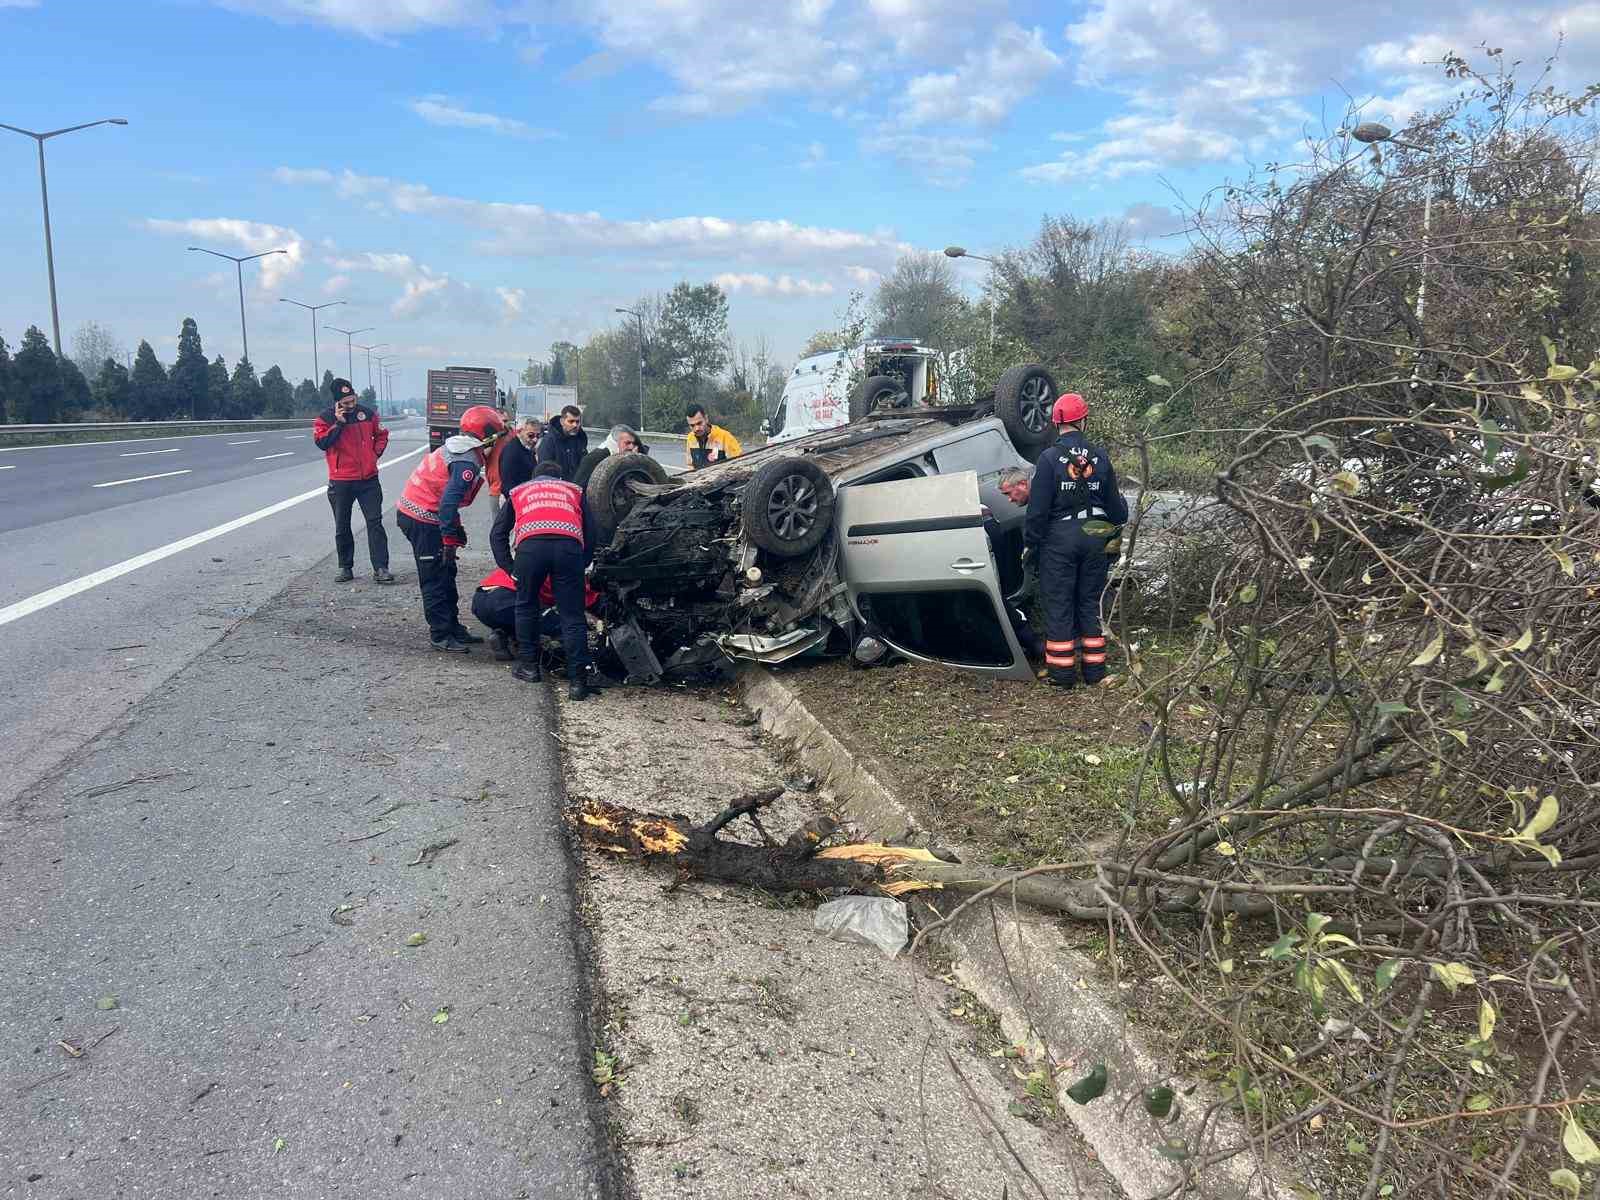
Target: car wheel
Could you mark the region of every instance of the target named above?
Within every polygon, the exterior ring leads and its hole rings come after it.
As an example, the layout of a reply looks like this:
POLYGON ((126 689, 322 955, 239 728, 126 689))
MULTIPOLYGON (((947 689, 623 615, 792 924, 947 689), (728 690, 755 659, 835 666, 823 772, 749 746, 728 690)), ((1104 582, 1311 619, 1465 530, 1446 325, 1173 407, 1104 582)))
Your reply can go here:
POLYGON ((1037 364, 1023 364, 1009 369, 1002 375, 995 388, 995 410, 1018 452, 1030 460, 1054 440, 1054 430, 1050 421, 1050 411, 1057 397, 1055 380, 1043 367, 1037 364))
POLYGON ((593 473, 598 464, 609 456, 610 452, 602 446, 588 452, 580 462, 572 481, 582 488, 586 488, 593 473))
POLYGON ((631 482, 663 484, 670 480, 664 467, 650 456, 638 453, 609 455, 593 468, 584 496, 596 522, 606 531, 616 531, 639 497, 627 486, 631 482))
POLYGON ((835 498, 832 484, 824 471, 813 461, 803 458, 782 458, 764 464, 753 475, 744 490, 742 500, 742 521, 745 535, 752 544, 778 557, 793 558, 810 552, 820 545, 832 522, 835 498))
POLYGON ((852 390, 850 401, 850 420, 857 420, 880 408, 895 407, 907 397, 902 381, 892 376, 877 375, 866 378, 852 390))

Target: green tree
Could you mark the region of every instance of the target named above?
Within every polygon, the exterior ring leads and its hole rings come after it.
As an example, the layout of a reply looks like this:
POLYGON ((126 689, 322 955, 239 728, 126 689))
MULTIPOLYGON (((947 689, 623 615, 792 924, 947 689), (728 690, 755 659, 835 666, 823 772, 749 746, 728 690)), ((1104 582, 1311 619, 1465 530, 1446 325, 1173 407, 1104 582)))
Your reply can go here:
POLYGON ((236 365, 230 381, 229 396, 229 410, 225 415, 232 419, 249 419, 259 417, 262 413, 263 398, 261 385, 249 360, 241 358, 236 365))
POLYGON ((95 408, 108 415, 124 419, 130 414, 131 391, 130 371, 114 358, 108 356, 102 362, 91 387, 91 393, 95 408))
POLYGON ((325 368, 320 387, 319 398, 319 408, 326 407, 331 404, 332 396, 332 386, 335 376, 331 370, 325 368))
POLYGON ((224 357, 220 354, 207 365, 207 395, 209 406, 214 418, 221 417, 229 411, 231 388, 228 369, 224 357))
POLYGON ((909 339, 930 345, 942 351, 952 350, 956 324, 968 306, 957 287, 955 273, 947 257, 928 253, 913 253, 901 256, 892 272, 881 280, 874 298, 874 318, 873 331, 875 335, 909 339))
POLYGON ((550 373, 547 382, 557 385, 577 385, 580 377, 579 364, 579 349, 575 344, 568 341, 558 341, 552 344, 550 352, 550 373))
POLYGON ((294 390, 275 363, 263 375, 261 381, 261 390, 263 414, 272 417, 287 417, 292 415, 294 410, 294 390))
POLYGON ((129 416, 136 420, 157 420, 166 418, 170 412, 167 373, 148 341, 141 340, 137 349, 130 381, 129 416))
MULTIPOLYGON (((676 285, 663 304, 657 334, 647 358, 661 364, 667 377, 678 385, 684 401, 707 399, 702 394, 727 365, 728 299, 717 284, 692 285, 685 281, 676 285)), ((676 423, 682 424, 680 413, 676 423)))
POLYGON ((312 379, 305 378, 294 387, 293 400, 293 413, 297 415, 310 415, 321 411, 322 406, 319 401, 319 397, 316 385, 312 379))
POLYGON ((13 420, 18 423, 46 423, 60 421, 63 407, 63 386, 56 356, 42 332, 35 326, 29 326, 12 364, 11 406, 13 420))
POLYGON ((361 390, 359 397, 360 402, 370 408, 376 410, 377 400, 377 395, 373 386, 369 385, 361 390))
POLYGON ((12 378, 12 361, 8 346, 3 336, 0 336, 0 424, 8 423, 8 407, 12 378))
POLYGON ((216 415, 216 407, 208 395, 209 372, 196 322, 192 317, 185 317, 182 323, 178 341, 177 359, 169 375, 171 402, 179 412, 199 420, 209 419, 216 415))
POLYGON ((83 419, 93 404, 90 385, 84 374, 72 359, 63 357, 58 362, 62 392, 61 419, 65 421, 78 421, 83 419))
POLYGON ((97 375, 105 359, 110 357, 122 363, 126 356, 125 347, 108 329, 93 321, 85 321, 72 336, 72 349, 69 356, 86 376, 97 375))

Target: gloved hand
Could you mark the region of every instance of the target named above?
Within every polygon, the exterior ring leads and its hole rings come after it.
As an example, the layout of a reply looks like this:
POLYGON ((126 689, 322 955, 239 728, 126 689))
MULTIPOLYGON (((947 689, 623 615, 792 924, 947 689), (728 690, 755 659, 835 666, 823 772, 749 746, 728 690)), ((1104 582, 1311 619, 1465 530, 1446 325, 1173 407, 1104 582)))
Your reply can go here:
POLYGON ((441 556, 443 563, 453 568, 456 564, 458 547, 455 544, 446 542, 443 547, 441 556))

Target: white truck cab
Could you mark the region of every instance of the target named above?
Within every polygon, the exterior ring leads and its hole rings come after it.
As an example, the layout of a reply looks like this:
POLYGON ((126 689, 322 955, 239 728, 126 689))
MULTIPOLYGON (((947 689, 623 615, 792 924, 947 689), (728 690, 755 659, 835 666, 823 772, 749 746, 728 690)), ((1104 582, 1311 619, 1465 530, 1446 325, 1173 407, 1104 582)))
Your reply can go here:
POLYGON ((765 426, 770 441, 780 442, 843 425, 882 407, 908 407, 936 402, 938 393, 937 351, 908 339, 872 338, 853 348, 823 352, 800 360, 789 376, 782 397, 765 426))

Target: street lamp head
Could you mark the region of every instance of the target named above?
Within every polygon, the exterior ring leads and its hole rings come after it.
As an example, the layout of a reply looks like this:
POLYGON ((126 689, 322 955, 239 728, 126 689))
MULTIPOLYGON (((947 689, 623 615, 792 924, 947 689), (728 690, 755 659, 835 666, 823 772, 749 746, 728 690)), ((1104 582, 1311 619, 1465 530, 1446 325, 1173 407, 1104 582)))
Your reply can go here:
POLYGON ((957 245, 952 245, 945 248, 943 252, 946 256, 953 258, 959 258, 964 257, 968 254, 965 248, 957 245))
POLYGON ((113 118, 108 119, 108 123, 121 126, 127 126, 129 123, 125 118, 113 118))
POLYGON ((1351 130, 1351 136, 1356 140, 1366 144, 1372 144, 1389 140, 1392 136, 1392 132, 1389 127, 1377 122, 1363 122, 1351 130))

